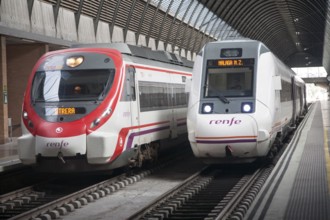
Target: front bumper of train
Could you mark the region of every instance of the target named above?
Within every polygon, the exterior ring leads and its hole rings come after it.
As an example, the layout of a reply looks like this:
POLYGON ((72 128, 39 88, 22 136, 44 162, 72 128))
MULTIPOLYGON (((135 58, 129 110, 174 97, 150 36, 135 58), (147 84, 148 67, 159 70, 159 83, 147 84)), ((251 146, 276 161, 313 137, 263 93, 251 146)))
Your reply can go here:
POLYGON ((236 159, 246 159, 264 156, 268 148, 270 135, 268 131, 263 129, 258 128, 258 126, 253 114, 242 114, 238 115, 232 114, 227 114, 225 115, 218 115, 216 118, 215 115, 198 115, 196 123, 199 126, 194 126, 194 129, 190 129, 189 134, 189 138, 192 149, 196 157, 204 159, 209 159, 217 161, 223 160, 224 161, 232 161, 236 159))
POLYGON ((72 159, 75 157, 84 158, 88 164, 107 164, 112 162, 116 147, 118 136, 103 132, 94 132, 87 136, 85 134, 73 137, 57 138, 53 138, 37 136, 34 136, 30 134, 25 134, 18 138, 18 147, 19 157, 23 164, 28 164, 32 165, 37 163, 37 158, 44 160, 49 159, 57 159, 60 161, 59 157, 63 157, 63 161, 72 159))

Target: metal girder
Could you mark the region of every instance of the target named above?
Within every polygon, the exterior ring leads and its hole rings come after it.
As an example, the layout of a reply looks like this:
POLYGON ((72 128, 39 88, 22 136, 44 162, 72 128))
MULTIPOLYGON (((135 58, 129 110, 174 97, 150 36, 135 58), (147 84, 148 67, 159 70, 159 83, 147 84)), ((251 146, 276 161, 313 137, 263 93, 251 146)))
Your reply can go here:
POLYGON ((176 18, 177 20, 177 16, 183 4, 184 0, 181 0, 181 1, 178 8, 177 9, 175 15, 174 15, 171 23, 170 26, 169 33, 168 31, 166 39, 164 43, 165 43, 165 49, 169 41, 170 37, 172 33, 173 23, 174 25, 176 18))
MULTIPOLYGON (((218 18, 216 15, 217 14, 213 14, 211 18, 210 17, 209 21, 206 21, 205 23, 205 19, 209 16, 207 15, 214 12, 210 12, 212 11, 210 9, 209 11, 205 17, 203 22, 202 23, 200 27, 200 30, 198 31, 201 31, 203 25, 207 25, 206 26, 204 33, 203 32, 202 37, 196 50, 200 51, 199 50, 201 49, 204 37, 206 36, 206 32, 208 29, 208 28, 212 22, 214 20, 218 18)), ((213 8, 213 7, 216 3, 217 2, 212 2, 214 3, 209 6, 212 8, 213 8)), ((194 44, 193 50, 195 50, 196 42, 196 40, 194 44)), ((216 23, 215 21, 214 24, 216 23)))
MULTIPOLYGON (((161 37, 161 33, 163 29, 165 21, 167 18, 169 12, 174 1, 175 0, 171 0, 171 1, 165 13, 160 27, 158 31, 158 35, 157 33, 158 38, 156 39, 157 45, 159 42, 161 37)), ((164 45, 166 51, 166 49, 167 45, 164 45)))
MULTIPOLYGON (((190 1, 190 3, 185 12, 181 20, 178 28, 175 35, 174 42, 174 43, 172 44, 177 45, 178 36, 181 29, 181 25, 182 26, 187 15, 189 10, 190 10, 191 6, 193 5, 194 1, 190 1)), ((180 47, 179 46, 180 51, 180 55, 181 53, 182 48, 180 47)), ((183 42, 183 39, 180 39, 180 42, 183 42)))
POLYGON ((79 6, 77 12, 75 12, 76 27, 77 31, 78 30, 80 19, 81 14, 84 2, 84 0, 80 0, 79 6))
POLYGON ((116 20, 117 16, 118 9, 120 5, 121 1, 122 0, 118 0, 117 2, 115 11, 113 16, 111 25, 110 26, 110 34, 112 37, 114 27, 115 25, 116 20))
POLYGON ((218 38, 219 40, 220 31, 218 32, 219 34, 218 35, 215 35, 216 34, 216 30, 219 30, 222 24, 223 26, 224 22, 225 21, 221 20, 220 21, 218 25, 216 29, 215 27, 214 34, 214 36, 217 40, 218 38))
POLYGON ((99 21, 102 10, 104 4, 104 0, 100 0, 100 2, 96 16, 94 19, 94 30, 96 36, 99 21))
MULTIPOLYGON (((184 35, 183 36, 179 47, 182 48, 183 48, 184 40, 182 39, 185 39, 187 32, 188 31, 186 31, 189 26, 190 23, 198 7, 198 4, 196 4, 195 8, 193 10, 187 23, 185 26, 184 31, 183 30, 184 35)), ((188 49, 188 45, 187 47, 184 48, 188 49)))
MULTIPOLYGON (((204 18, 203 18, 200 26, 197 33, 199 35, 203 26, 203 25, 207 25, 205 24, 205 20, 211 12, 210 10, 205 14, 204 18)), ((192 49, 192 51, 195 51, 196 43, 198 42, 199 38, 199 36, 196 37, 198 38, 195 38, 192 49)), ((202 41, 202 39, 199 40, 202 41)))
MULTIPOLYGON (((159 10, 161 4, 163 0, 161 0, 159 1, 153 16, 152 19, 152 21, 150 25, 149 24, 149 28, 148 33, 146 37, 147 45, 149 45, 150 34, 155 20, 155 18, 159 10)), ((158 43, 157 41, 156 43, 158 43)), ((157 45, 156 46, 157 48, 157 45)))
MULTIPOLYGON (((197 17, 197 19, 196 19, 194 24, 193 27, 196 27, 197 23, 205 8, 205 4, 202 9, 200 11, 197 17)), ((187 47, 185 48, 189 48, 190 44, 191 46, 191 41, 193 37, 192 38, 192 33, 189 37, 187 44, 187 47)), ((192 40, 196 40, 198 39, 194 39, 192 40)))
POLYGON ((130 13, 129 11, 128 20, 127 18, 126 24, 124 30, 124 42, 126 42, 126 39, 128 30, 129 24, 131 20, 132 15, 136 4, 136 0, 134 0, 132 5, 131 8, 130 13))
POLYGON ((57 24, 57 20, 60 7, 61 1, 63 0, 57 0, 56 4, 53 6, 54 17, 55 25, 57 24))
POLYGON ((151 0, 147 0, 147 1, 144 8, 141 18, 139 22, 138 28, 138 32, 136 34, 136 44, 138 44, 138 39, 140 35, 142 24, 143 26, 143 20, 144 22, 145 15, 149 6, 151 0))
MULTIPOLYGON (((29 17, 31 21, 31 19, 32 11, 34 3, 34 0, 27 0, 28 7, 29 17)), ((1 0, 0 0, 0 4, 1 4, 1 0)))

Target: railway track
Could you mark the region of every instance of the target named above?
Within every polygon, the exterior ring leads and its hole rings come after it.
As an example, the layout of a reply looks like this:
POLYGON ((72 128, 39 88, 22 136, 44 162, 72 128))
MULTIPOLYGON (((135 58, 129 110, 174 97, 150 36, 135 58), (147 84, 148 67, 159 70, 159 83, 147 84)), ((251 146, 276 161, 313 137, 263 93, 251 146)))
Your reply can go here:
POLYGON ((245 168, 232 170, 221 169, 212 167, 208 168, 196 174, 181 184, 180 186, 165 194, 145 208, 139 212, 131 216, 129 220, 144 219, 226 219, 236 216, 239 219, 243 216, 248 207, 246 196, 252 201, 258 190, 266 179, 272 168, 261 168, 257 169, 253 168, 246 170, 245 168))
MULTIPOLYGON (((111 194, 119 195, 127 191, 123 189, 138 182, 148 188, 155 184, 155 180, 146 181, 147 177, 152 178, 155 174, 159 180, 159 173, 163 172, 164 168, 168 170, 175 170, 186 175, 177 185, 167 189, 142 205, 141 200, 142 195, 138 193, 140 206, 129 212, 121 205, 114 208, 108 207, 109 216, 118 216, 118 212, 113 210, 120 208, 120 219, 232 219, 242 219, 246 211, 271 171, 273 164, 267 168, 260 168, 260 164, 246 165, 210 166, 188 178, 186 170, 191 169, 192 163, 196 163, 196 159, 191 154, 188 160, 187 155, 179 154, 175 159, 160 161, 159 165, 151 169, 136 171, 128 174, 121 174, 110 179, 96 179, 83 183, 84 179, 77 179, 72 182, 62 178, 48 183, 31 186, 0 196, 0 219, 35 219, 68 219, 79 216, 83 219, 91 219, 87 215, 91 212, 88 203, 93 202, 94 209, 99 198, 107 197, 108 202, 103 199, 103 203, 114 204, 111 194), (69 214, 74 211, 80 213, 80 210, 89 210, 82 214, 69 214), (180 171, 182 164, 187 167, 180 171), (121 212, 127 212, 124 216, 121 212)), ((178 177, 168 178, 165 171, 164 179, 169 179, 171 183, 178 177)), ((205 165, 199 166, 194 165, 196 170, 201 169, 205 165)), ((131 207, 132 203, 127 202, 124 206, 131 207)))
POLYGON ((98 199, 115 192, 123 188, 140 180, 155 171, 153 170, 155 169, 139 172, 131 176, 124 174, 97 183, 86 187, 86 186, 77 183, 67 186, 68 181, 64 181, 62 185, 57 183, 47 183, 40 186, 31 186, 2 196, 2 200, 7 200, 0 205, 0 219, 12 219, 10 220, 19 219, 55 219, 98 199))
POLYGON ((60 178, 47 182, 26 187, 0 196, 0 220, 7 219, 25 219, 23 220, 32 219, 56 219, 92 202, 124 188, 141 180, 151 174, 169 165, 177 160, 181 160, 186 156, 181 153, 170 159, 166 158, 162 160, 155 167, 148 169, 146 168, 133 170, 129 173, 122 173, 109 179, 109 176, 98 176, 94 179, 89 176, 83 175, 78 178, 67 177, 67 178, 60 178))
MULTIPOLYGON (((164 195, 158 194, 159 198, 151 203, 150 200, 145 204, 130 213, 126 213, 125 217, 120 219, 232 219, 242 219, 249 206, 272 170, 273 165, 267 168, 260 168, 260 164, 256 164, 248 166, 245 165, 213 167, 208 167, 183 181, 179 184, 169 191, 163 191, 164 195), (134 214, 135 211, 142 209, 142 210, 134 214)), ((0 220, 5 219, 32 219, 36 220, 41 219, 72 219, 70 213, 84 206, 88 209, 87 204, 111 194, 126 190, 120 190, 128 186, 141 181, 151 174, 161 172, 162 168, 167 167, 171 170, 178 170, 178 165, 174 165, 175 161, 180 161, 188 167, 191 167, 191 161, 197 161, 193 157, 189 163, 185 155, 180 154, 174 158, 159 161, 159 165, 151 169, 133 172, 129 175, 125 174, 121 174, 110 179, 104 179, 95 180, 81 184, 85 179, 77 179, 71 183, 64 179, 53 180, 53 182, 26 187, 0 196, 0 220)))

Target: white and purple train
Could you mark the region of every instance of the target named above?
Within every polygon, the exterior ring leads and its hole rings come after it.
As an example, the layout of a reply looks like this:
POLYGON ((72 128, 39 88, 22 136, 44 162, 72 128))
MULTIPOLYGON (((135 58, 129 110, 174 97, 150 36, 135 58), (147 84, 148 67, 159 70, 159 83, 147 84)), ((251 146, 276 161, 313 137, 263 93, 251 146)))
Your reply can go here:
POLYGON ((185 88, 186 81, 191 79, 192 62, 171 53, 163 51, 154 51, 148 48, 134 46, 121 43, 116 44, 86 45, 47 53, 38 60, 29 79, 24 98, 22 118, 22 135, 18 140, 19 157, 24 164, 35 165, 39 169, 45 171, 87 171, 112 169, 129 165, 141 165, 142 161, 154 159, 157 155, 159 146, 163 143, 187 139, 186 117, 188 98, 185 88))
POLYGON ((220 163, 249 162, 261 157, 262 158, 269 156, 277 145, 273 142, 281 141, 291 129, 295 127, 307 110, 305 84, 291 69, 287 67, 262 43, 254 40, 233 40, 215 42, 206 44, 197 56, 194 64, 188 109, 187 123, 189 139, 194 155, 208 163, 220 163))

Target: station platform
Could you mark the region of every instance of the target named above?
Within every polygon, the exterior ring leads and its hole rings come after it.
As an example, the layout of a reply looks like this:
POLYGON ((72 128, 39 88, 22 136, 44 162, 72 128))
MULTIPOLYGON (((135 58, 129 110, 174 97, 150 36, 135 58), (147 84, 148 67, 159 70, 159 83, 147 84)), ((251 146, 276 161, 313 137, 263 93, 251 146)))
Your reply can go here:
POLYGON ((289 145, 286 148, 283 154, 270 175, 252 203, 245 216, 244 220, 277 220, 281 219, 288 220, 330 220, 330 203, 329 199, 330 185, 330 161, 329 157, 330 121, 330 101, 321 101, 315 103, 311 108, 302 122, 297 129, 295 134, 289 145))
POLYGON ((12 137, 11 142, 4 144, 0 145, 0 172, 2 172, 10 170, 17 167, 22 166, 21 162, 18 158, 17 143, 17 138, 13 138, 12 137))

